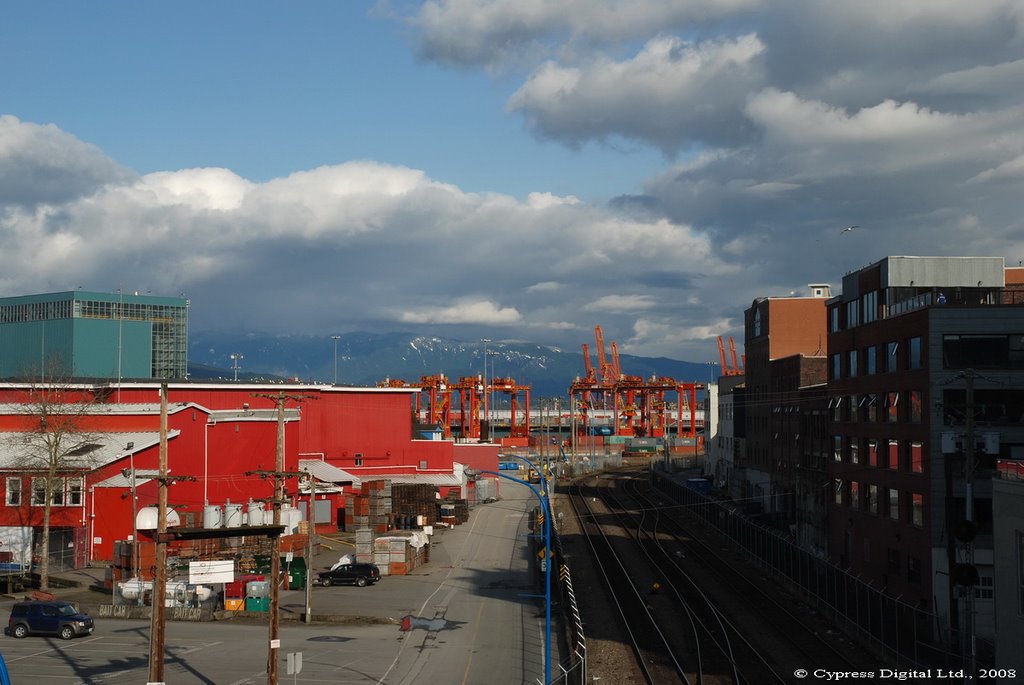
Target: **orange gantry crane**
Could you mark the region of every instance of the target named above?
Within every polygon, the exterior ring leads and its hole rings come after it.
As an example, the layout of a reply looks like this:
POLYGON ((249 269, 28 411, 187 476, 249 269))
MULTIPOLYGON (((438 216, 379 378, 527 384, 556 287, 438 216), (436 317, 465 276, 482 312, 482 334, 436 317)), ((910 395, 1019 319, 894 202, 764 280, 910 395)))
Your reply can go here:
POLYGON ((377 383, 377 387, 404 388, 420 388, 421 392, 414 394, 413 416, 415 421, 420 421, 441 427, 445 438, 451 438, 451 403, 452 389, 446 377, 442 374, 421 376, 419 384, 412 384, 400 379, 386 379, 377 383))
POLYGON ((483 382, 480 376, 468 376, 460 378, 458 382, 452 385, 453 394, 459 399, 458 425, 460 437, 466 439, 474 439, 479 440, 481 436, 481 409, 483 405, 484 391, 483 382))
POLYGON ((518 384, 510 377, 491 378, 489 385, 491 390, 508 395, 510 411, 509 437, 529 437, 530 429, 530 392, 531 386, 518 384))
POLYGON ((623 373, 616 341, 610 343, 611 361, 605 359, 603 333, 599 325, 594 330, 601 378, 591 365, 588 345, 583 343, 583 351, 586 376, 576 378, 570 387, 570 394, 577 399, 577 410, 581 433, 587 434, 589 430, 590 409, 595 408, 597 399, 613 400, 613 431, 615 435, 635 437, 663 437, 669 433, 671 410, 670 393, 676 393, 676 432, 678 436, 696 437, 698 424, 696 413, 696 392, 707 386, 698 383, 677 381, 667 377, 656 377, 646 380, 642 377, 623 373))
POLYGON ((745 359, 745 355, 742 357, 744 366, 740 366, 737 362, 737 354, 734 340, 730 335, 729 340, 729 349, 731 361, 731 367, 727 362, 725 348, 722 336, 718 336, 717 340, 722 372, 722 376, 738 376, 744 374, 745 359))

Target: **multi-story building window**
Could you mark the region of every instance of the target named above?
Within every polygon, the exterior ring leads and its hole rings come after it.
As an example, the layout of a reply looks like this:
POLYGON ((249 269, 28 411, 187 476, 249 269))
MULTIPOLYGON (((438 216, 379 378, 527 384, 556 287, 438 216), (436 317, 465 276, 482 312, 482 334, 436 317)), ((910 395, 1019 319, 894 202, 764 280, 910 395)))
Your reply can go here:
POLYGON ((860 484, 856 481, 850 481, 850 507, 854 509, 859 509, 861 505, 860 500, 860 484))
POLYGON ((889 497, 888 500, 888 511, 890 519, 898 521, 900 520, 900 494, 898 489, 890 488, 888 492, 889 497))
POLYGON ((836 332, 840 330, 840 310, 838 306, 829 309, 829 332, 836 332))
POLYGON ((909 398, 908 407, 909 405, 909 415, 908 420, 912 423, 921 423, 922 419, 922 392, 917 390, 913 390, 908 392, 909 398))
POLYGON ((877 515, 878 511, 878 486, 874 484, 869 484, 867 487, 867 511, 873 515, 877 515))
POLYGON ((858 314, 859 304, 857 300, 853 300, 847 303, 846 310, 846 322, 847 328, 853 328, 859 325, 859 319, 858 314))
POLYGON ((922 362, 921 337, 911 337, 908 342, 908 368, 914 370, 922 368, 922 362))
POLYGON ((923 473, 923 444, 920 442, 914 441, 910 443, 910 469, 912 473, 923 473))
MULTIPOLYGON (((51 504, 55 506, 81 506, 83 502, 83 479, 79 477, 58 477, 54 479, 51 497, 51 504)), ((44 506, 46 499, 45 489, 46 485, 46 479, 42 477, 32 477, 32 506, 44 506)))
POLYGON ((865 348, 865 360, 866 364, 865 369, 865 374, 870 375, 877 373, 877 348, 872 345, 865 348))
POLYGON ((886 344, 886 372, 894 372, 898 370, 898 360, 899 342, 890 342, 886 344))
POLYGON ((915 584, 920 584, 922 579, 921 574, 922 563, 920 559, 912 556, 908 556, 907 577, 908 582, 915 584))
POLYGON ((864 421, 873 423, 879 420, 879 395, 870 392, 864 395, 864 421))
POLYGON ((843 505, 843 490, 844 482, 840 479, 834 479, 834 503, 837 505, 843 505))
POLYGON ((870 467, 878 467, 878 441, 874 439, 869 439, 867 443, 867 465, 870 467))
POLYGON ((850 350, 848 353, 848 376, 852 378, 859 375, 858 360, 858 350, 850 350))
POLYGON ((22 481, 20 477, 6 477, 6 506, 20 506, 22 502, 22 481))
POLYGON ((849 442, 850 464, 859 464, 859 446, 857 438, 850 438, 849 442))
POLYGON ((891 439, 888 442, 887 467, 892 470, 900 470, 900 445, 899 440, 891 439))
POLYGON ((898 391, 891 391, 886 393, 885 412, 886 422, 895 423, 898 421, 898 409, 900 394, 898 391))
POLYGON ((829 374, 829 378, 834 380, 842 378, 841 367, 841 355, 837 354, 830 355, 829 374))
POLYGON ((858 422, 858 417, 859 401, 857 395, 850 395, 847 397, 848 415, 848 420, 851 422, 858 422))
POLYGON ((919 493, 912 493, 911 498, 912 515, 911 518, 912 525, 918 528, 922 528, 924 524, 923 517, 923 495, 919 493))
POLYGON ((993 576, 989 575, 979 575, 979 583, 975 588, 975 599, 993 599, 993 576))
POLYGON ((833 438, 833 460, 837 462, 842 462, 842 436, 834 435, 833 438))
POLYGON ((878 307, 878 295, 877 291, 872 291, 864 294, 861 298, 862 304, 863 323, 867 324, 873 322, 877 319, 878 307))

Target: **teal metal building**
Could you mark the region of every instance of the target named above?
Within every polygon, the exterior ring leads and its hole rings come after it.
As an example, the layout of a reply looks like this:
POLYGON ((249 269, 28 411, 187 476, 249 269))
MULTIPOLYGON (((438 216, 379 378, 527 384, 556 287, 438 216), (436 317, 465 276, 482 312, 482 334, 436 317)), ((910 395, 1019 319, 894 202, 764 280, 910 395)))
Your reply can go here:
POLYGON ((0 378, 24 378, 57 377, 80 379, 186 379, 188 303, 187 299, 134 294, 79 291, 0 298, 0 378))

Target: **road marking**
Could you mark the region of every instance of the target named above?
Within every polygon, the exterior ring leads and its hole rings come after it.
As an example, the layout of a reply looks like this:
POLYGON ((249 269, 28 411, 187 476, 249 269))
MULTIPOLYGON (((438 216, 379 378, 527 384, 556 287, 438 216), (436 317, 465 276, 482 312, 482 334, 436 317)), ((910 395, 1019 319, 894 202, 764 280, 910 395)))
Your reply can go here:
MULTIPOLYGON (((65 651, 57 648, 48 649, 18 657, 11 658, 7 658, 5 662, 9 663, 22 660, 28 658, 44 655, 50 653, 65 651)), ((87 641, 90 643, 103 638, 98 637, 79 643, 84 645, 87 641)))
MULTIPOLYGON (((486 602, 482 600, 476 619, 476 624, 474 628, 473 636, 470 642, 471 645, 475 645, 479 629, 483 622, 482 622, 481 618, 486 602)), ((475 650, 471 649, 468 656, 463 678, 461 682, 464 685, 468 682, 470 668, 472 663, 475 650)))

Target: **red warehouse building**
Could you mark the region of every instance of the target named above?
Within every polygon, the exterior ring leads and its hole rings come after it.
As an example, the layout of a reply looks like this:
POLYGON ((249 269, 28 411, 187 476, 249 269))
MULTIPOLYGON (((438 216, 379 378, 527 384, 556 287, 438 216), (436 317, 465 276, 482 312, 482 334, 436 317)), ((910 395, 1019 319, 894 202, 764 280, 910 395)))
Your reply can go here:
MULTIPOLYGON (((265 476, 274 469, 278 424, 277 397, 284 395, 284 452, 286 473, 312 472, 318 499, 316 521, 318 529, 336 529, 344 503, 344 486, 368 478, 412 479, 459 490, 459 496, 473 499, 460 465, 496 471, 499 447, 488 444, 456 444, 450 441, 420 439, 413 432, 412 398, 417 388, 349 388, 329 386, 180 383, 168 385, 168 466, 170 478, 180 478, 169 489, 169 498, 184 527, 202 526, 211 506, 260 509, 259 500, 272 498, 273 480, 265 476)), ((74 448, 60 460, 56 489, 51 495, 50 549, 52 570, 112 559, 115 540, 128 540, 133 534, 132 484, 134 479, 136 508, 156 504, 160 433, 159 383, 65 385, 45 403, 38 402, 39 385, 11 384, 0 385, 0 466, 4 493, 0 510, 0 548, 12 562, 28 563, 42 527, 44 472, 26 454, 26 442, 56 431, 56 416, 64 415, 76 418, 64 444, 74 448), (51 416, 49 429, 41 415, 51 416)), ((304 479, 291 475, 284 484, 293 506, 308 510, 309 487, 304 479)))

